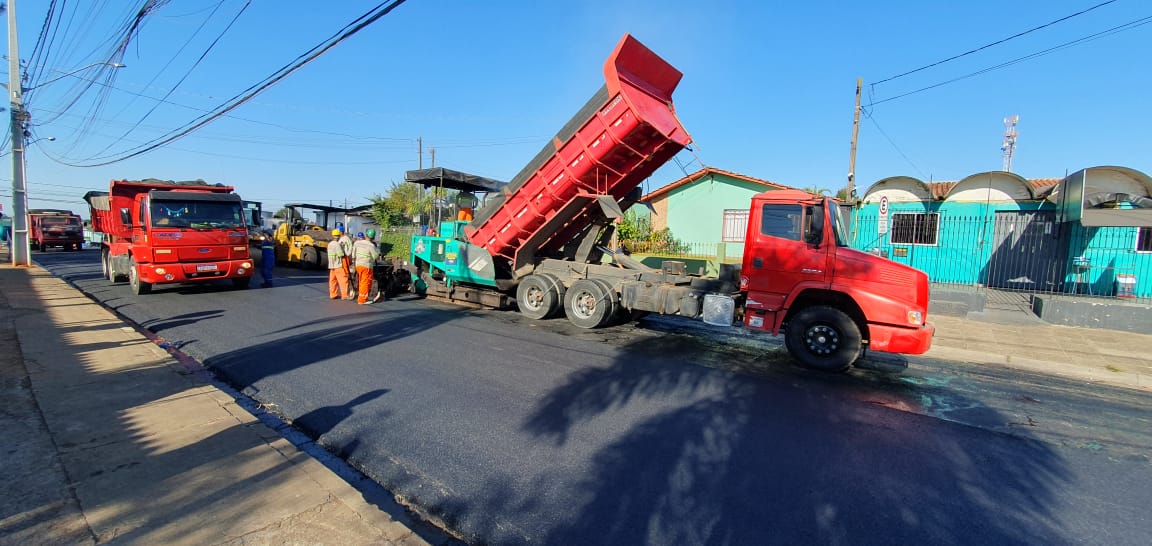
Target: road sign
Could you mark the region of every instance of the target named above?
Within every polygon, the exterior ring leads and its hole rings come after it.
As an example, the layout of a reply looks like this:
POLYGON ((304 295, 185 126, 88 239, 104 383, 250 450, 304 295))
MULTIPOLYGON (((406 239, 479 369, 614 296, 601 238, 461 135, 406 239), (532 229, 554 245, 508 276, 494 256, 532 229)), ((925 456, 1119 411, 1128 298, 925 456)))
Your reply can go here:
POLYGON ((878 234, 881 235, 888 233, 888 216, 889 202, 887 196, 881 196, 879 203, 878 234))

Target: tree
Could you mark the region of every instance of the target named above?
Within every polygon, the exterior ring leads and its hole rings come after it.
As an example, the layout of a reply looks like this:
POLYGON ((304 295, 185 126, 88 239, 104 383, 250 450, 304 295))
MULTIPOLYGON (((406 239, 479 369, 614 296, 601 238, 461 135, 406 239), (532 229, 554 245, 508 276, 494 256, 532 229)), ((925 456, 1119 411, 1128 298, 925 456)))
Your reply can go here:
POLYGON ((832 192, 825 188, 820 188, 816 186, 807 187, 804 191, 815 195, 822 196, 827 194, 832 192))
POLYGON ((411 224, 414 218, 421 216, 430 208, 435 192, 422 192, 418 184, 394 182, 386 195, 376 194, 368 198, 372 205, 370 214, 378 225, 383 228, 411 224))

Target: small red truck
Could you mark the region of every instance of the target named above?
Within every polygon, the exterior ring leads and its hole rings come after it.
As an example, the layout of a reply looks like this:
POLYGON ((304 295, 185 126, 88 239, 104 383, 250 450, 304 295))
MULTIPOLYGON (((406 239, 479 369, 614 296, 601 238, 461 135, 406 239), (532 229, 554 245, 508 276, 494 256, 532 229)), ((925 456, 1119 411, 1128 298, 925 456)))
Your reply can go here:
POLYGON ((929 282, 924 272, 848 247, 845 227, 837 201, 798 190, 769 191, 752 197, 742 265, 721 264, 717 278, 687 274, 684 262, 666 261, 656 270, 607 247, 617 219, 639 199, 639 184, 691 141, 673 109, 671 96, 682 74, 630 36, 625 36, 604 66, 606 84, 509 184, 440 168, 407 172, 406 180, 428 186, 489 194, 486 203, 471 216, 442 222, 436 235, 412 238, 414 289, 445 299, 495 307, 514 304, 531 320, 563 315, 577 327, 594 328, 652 313, 683 316, 722 326, 740 324, 751 330, 784 335, 785 347, 801 365, 827 371, 844 371, 866 351, 918 354, 928 351, 935 329, 926 321, 929 282))
POLYGON ((55 209, 29 209, 28 214, 28 223, 30 231, 30 243, 32 248, 42 252, 51 247, 60 247, 66 250, 79 250, 84 244, 82 218, 69 210, 55 209))
POLYGON ((147 295, 156 283, 192 283, 229 279, 236 288, 248 288, 253 274, 253 263, 249 255, 248 230, 241 198, 228 186, 197 181, 178 182, 148 179, 139 181, 112 180, 108 192, 88 192, 84 197, 91 207, 92 230, 106 234, 101 248, 103 273, 113 283, 127 278, 134 293, 147 295))

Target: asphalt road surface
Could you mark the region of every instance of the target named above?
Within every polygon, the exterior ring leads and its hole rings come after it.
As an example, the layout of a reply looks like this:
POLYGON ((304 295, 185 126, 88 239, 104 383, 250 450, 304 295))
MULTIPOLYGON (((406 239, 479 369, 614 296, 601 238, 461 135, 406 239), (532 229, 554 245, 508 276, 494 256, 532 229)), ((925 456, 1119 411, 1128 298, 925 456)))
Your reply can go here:
POLYGON ((875 358, 868 369, 832 376, 796 369, 777 340, 663 317, 596 331, 577 330, 562 319, 534 323, 513 312, 468 309, 404 296, 368 307, 327 299, 326 273, 280 268, 277 288, 234 290, 228 285, 162 285, 141 298, 101 278, 98 251, 36 253, 33 260, 214 370, 221 377, 285 418, 395 494, 401 501, 472 543, 515 544, 1066 544, 1146 544, 1152 533, 1152 419, 1148 394, 1010 370, 919 358, 875 358))

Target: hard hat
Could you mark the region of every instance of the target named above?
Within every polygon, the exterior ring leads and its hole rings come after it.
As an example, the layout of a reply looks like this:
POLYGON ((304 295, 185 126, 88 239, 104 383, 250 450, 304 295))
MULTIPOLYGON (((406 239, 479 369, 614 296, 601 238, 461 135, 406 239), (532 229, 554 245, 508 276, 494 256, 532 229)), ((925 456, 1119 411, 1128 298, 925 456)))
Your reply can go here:
POLYGON ((332 235, 338 237, 342 235, 342 233, 341 229, 337 228, 332 231, 332 235))
POLYGON ((367 229, 366 234, 367 238, 374 239, 376 235, 376 233, 374 229, 367 229))
POLYGON ((357 238, 365 238, 365 234, 362 232, 358 232, 357 234, 357 238))

